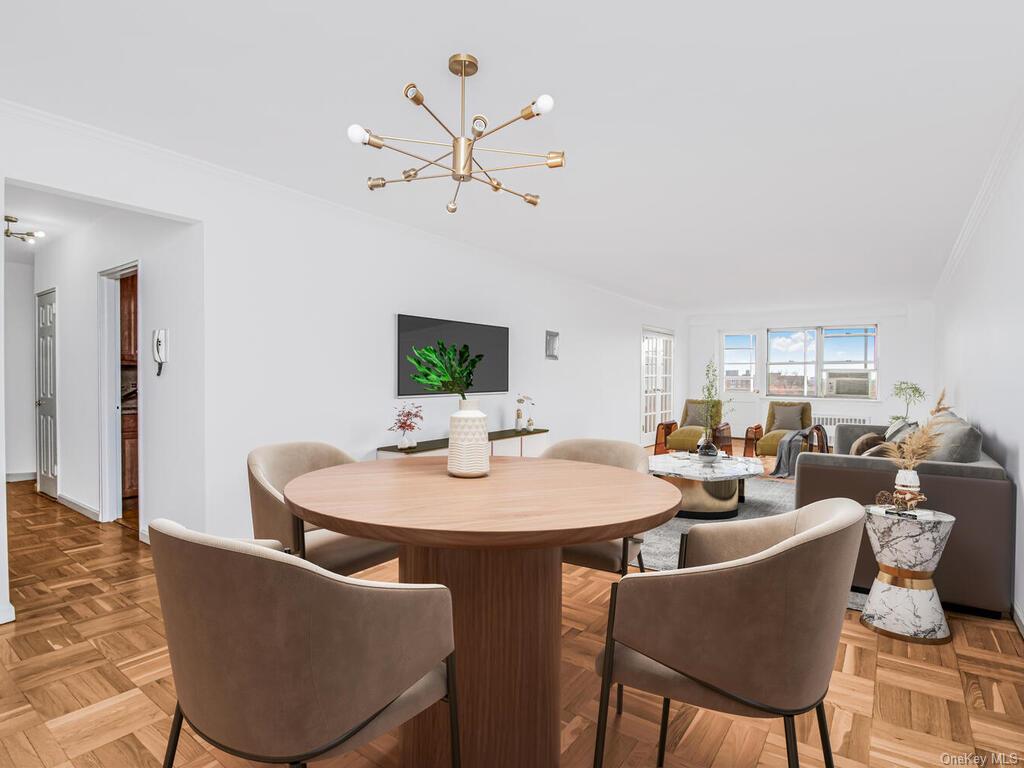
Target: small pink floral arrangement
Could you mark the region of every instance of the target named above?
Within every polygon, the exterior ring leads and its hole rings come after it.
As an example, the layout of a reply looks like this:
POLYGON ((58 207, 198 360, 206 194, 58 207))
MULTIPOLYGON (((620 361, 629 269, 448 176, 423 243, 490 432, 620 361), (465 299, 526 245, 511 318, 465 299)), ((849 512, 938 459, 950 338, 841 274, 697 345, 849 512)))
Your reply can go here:
POLYGON ((395 419, 393 425, 387 431, 393 431, 400 432, 404 434, 420 428, 419 423, 423 421, 422 406, 416 403, 412 403, 405 405, 396 407, 395 419))

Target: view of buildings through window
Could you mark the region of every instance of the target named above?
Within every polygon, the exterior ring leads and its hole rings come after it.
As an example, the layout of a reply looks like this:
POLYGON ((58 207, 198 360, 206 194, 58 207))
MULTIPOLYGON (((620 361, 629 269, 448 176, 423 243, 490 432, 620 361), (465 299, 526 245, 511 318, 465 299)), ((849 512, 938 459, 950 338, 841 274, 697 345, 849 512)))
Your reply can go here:
MULTIPOLYGON (((877 325, 848 327, 817 326, 800 328, 767 329, 766 390, 768 396, 794 397, 877 398, 877 325)), ((723 390, 728 392, 757 391, 756 334, 725 333, 723 337, 723 390)))

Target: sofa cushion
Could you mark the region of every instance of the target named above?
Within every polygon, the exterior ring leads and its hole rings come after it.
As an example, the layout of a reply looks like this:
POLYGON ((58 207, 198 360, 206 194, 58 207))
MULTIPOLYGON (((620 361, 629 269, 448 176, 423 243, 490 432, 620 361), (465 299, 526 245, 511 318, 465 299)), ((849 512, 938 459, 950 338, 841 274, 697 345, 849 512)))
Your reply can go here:
POLYGON ((800 430, 802 427, 802 419, 803 405, 776 405, 774 409, 774 421, 772 425, 772 431, 783 430, 800 430))
POLYGON ((884 440, 881 435, 871 432, 857 438, 853 443, 850 449, 850 454, 855 456, 864 454, 867 451, 881 444, 884 440))
POLYGON ((980 432, 964 420, 950 413, 933 419, 932 423, 938 436, 938 444, 934 452, 928 457, 930 461, 941 461, 959 463, 970 463, 979 461, 981 457, 982 437, 980 432))

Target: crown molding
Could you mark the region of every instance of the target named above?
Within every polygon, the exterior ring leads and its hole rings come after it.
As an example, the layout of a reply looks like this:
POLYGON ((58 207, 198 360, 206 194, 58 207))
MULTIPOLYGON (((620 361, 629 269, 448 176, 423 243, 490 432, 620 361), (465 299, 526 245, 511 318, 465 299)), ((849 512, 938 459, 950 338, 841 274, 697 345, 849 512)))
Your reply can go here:
POLYGON ((985 217, 992 200, 998 190, 1009 167, 1024 141, 1024 93, 1018 99, 1005 125, 996 151, 955 241, 934 289, 935 293, 952 279, 970 246, 978 227, 985 217))

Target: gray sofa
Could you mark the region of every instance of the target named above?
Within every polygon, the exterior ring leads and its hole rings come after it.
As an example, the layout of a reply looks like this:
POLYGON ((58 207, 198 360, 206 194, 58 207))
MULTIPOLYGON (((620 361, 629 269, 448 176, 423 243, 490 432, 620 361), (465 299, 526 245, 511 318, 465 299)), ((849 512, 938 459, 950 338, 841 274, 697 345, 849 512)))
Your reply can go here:
MULTIPOLYGON (((954 515, 957 521, 934 579, 943 602, 1004 614, 1011 613, 1014 548, 1014 488, 1003 467, 982 452, 979 460, 965 463, 941 461, 924 462, 918 468, 922 492, 929 498, 924 506, 954 515)), ((885 425, 837 425, 833 454, 801 453, 796 464, 796 507, 826 498, 847 497, 862 503, 872 503, 878 491, 893 489, 896 467, 892 461, 882 458, 850 455, 850 448, 857 437, 870 432, 885 434, 885 425)), ((866 533, 862 539, 853 585, 865 589, 870 588, 877 568, 866 533)))

